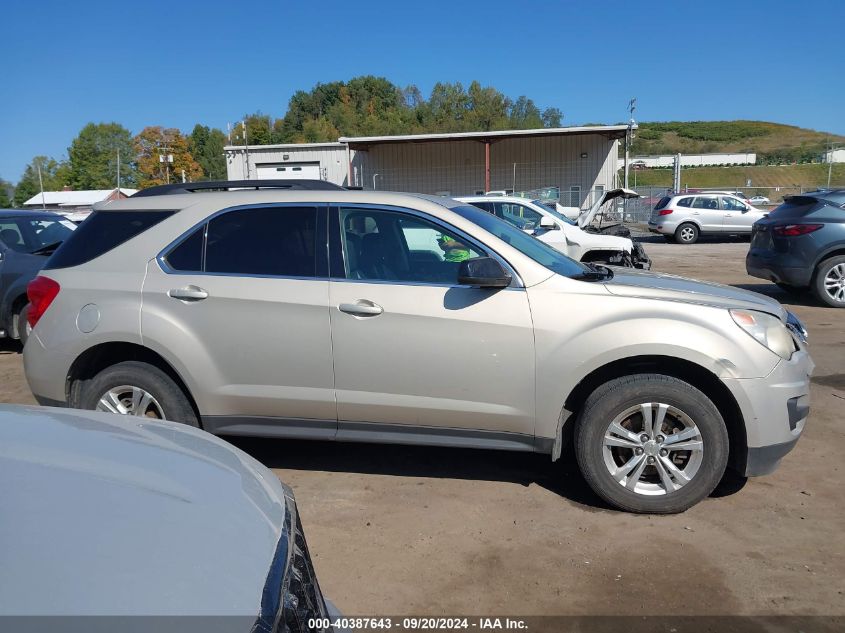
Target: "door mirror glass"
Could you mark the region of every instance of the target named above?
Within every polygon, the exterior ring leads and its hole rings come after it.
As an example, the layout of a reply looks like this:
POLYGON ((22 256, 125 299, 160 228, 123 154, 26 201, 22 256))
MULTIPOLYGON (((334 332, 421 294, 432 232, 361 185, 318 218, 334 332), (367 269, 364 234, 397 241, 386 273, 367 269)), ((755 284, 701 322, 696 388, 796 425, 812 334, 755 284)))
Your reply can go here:
POLYGON ((559 229, 557 223, 551 218, 547 216, 541 216, 539 224, 540 228, 548 230, 554 230, 559 229))
POLYGON ((476 286, 482 288, 505 288, 511 284, 512 277, 495 258, 488 257, 478 257, 460 262, 458 274, 458 284, 476 286))

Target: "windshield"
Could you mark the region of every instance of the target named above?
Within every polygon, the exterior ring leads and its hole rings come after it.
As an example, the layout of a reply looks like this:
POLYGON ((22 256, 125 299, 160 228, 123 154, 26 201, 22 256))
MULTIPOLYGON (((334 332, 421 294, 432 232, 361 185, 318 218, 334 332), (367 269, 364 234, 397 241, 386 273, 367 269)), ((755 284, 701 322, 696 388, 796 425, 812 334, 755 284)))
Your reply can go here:
POLYGON ((60 244, 71 234, 76 227, 72 222, 63 218, 54 218, 46 216, 38 217, 22 217, 0 218, 0 240, 7 247, 15 251, 25 253, 34 253, 40 251, 46 247, 60 244))
POLYGON ((581 276, 590 272, 589 268, 563 254, 552 247, 526 233, 503 220, 474 206, 466 205, 451 208, 455 213, 479 226, 516 249, 539 264, 558 274, 569 277, 581 276))
POLYGON ((577 226, 577 223, 573 220, 558 212, 552 203, 545 202, 538 200, 533 201, 533 205, 534 204, 541 207, 545 210, 549 212, 556 218, 573 226, 577 226))

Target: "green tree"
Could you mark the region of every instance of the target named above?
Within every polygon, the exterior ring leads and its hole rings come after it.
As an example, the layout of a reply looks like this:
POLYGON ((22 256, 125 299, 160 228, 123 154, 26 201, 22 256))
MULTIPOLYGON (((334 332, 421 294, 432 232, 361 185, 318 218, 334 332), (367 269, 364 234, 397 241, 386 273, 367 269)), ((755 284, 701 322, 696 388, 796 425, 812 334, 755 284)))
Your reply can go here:
POLYGON ((561 110, 555 107, 545 108, 542 114, 543 127, 548 128, 556 128, 561 127, 563 118, 561 110))
POLYGON ((59 191, 67 184, 68 172, 66 164, 60 163, 54 159, 46 156, 36 156, 26 168, 15 189, 13 202, 16 208, 22 207, 25 202, 40 192, 42 181, 44 191, 59 191), (41 173, 41 182, 39 181, 39 168, 41 173))
POLYGON ((257 145, 272 144, 277 142, 272 122, 270 116, 259 112, 249 115, 245 115, 241 121, 237 123, 232 131, 232 145, 244 145, 244 123, 246 127, 246 140, 249 145, 257 145))
POLYGON ((0 178, 0 209, 3 209, 12 207, 12 196, 14 192, 14 187, 11 183, 0 178))
POLYGON ((202 169, 190 152, 188 139, 177 129, 165 129, 160 126, 150 126, 143 129, 135 138, 135 148, 138 164, 139 186, 143 188, 180 181, 184 170, 186 181, 193 182, 203 177, 202 169), (173 162, 162 161, 161 157, 173 156, 173 162))
POLYGON ((226 141, 226 136, 221 130, 197 124, 188 138, 189 151, 202 169, 204 180, 224 180, 227 176, 226 160, 224 153, 224 148, 226 141))
POLYGON ((132 136, 129 130, 116 123, 89 123, 80 132, 68 149, 70 168, 70 184, 75 189, 111 189, 117 186, 117 171, 118 151, 120 155, 120 178, 121 186, 132 187, 137 183, 137 168, 132 136))
POLYGON ((532 100, 523 95, 518 98, 511 107, 509 116, 511 129, 531 129, 544 127, 544 123, 539 109, 532 100))

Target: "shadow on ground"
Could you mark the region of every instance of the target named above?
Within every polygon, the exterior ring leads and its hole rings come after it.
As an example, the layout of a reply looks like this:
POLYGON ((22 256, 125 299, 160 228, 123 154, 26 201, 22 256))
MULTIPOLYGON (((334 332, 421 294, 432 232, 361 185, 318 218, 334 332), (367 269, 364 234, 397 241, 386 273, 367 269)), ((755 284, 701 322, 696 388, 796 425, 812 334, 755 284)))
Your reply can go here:
MULTIPOLYGON (((546 455, 500 451, 454 448, 288 440, 236 437, 227 437, 228 440, 270 468, 376 475, 509 482, 525 486, 536 484, 573 503, 593 511, 612 511, 611 507, 593 493, 579 472, 572 451, 564 451, 561 461, 553 462, 546 455)), ((713 493, 714 497, 730 496, 745 486, 746 479, 729 472, 713 493)))

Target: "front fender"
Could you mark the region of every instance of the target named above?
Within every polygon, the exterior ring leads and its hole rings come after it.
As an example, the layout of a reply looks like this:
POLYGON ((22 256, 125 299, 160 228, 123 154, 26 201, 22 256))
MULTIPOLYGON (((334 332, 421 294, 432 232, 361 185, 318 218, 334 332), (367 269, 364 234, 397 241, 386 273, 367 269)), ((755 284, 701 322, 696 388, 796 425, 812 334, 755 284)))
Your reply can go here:
POLYGON ((614 362, 644 356, 662 356, 680 359, 693 363, 721 378, 754 378, 768 375, 778 363, 779 357, 755 341, 735 324, 726 309, 633 297, 613 297, 599 285, 558 278, 553 283, 561 284, 561 291, 542 288, 545 284, 529 289, 536 339, 537 411, 536 436, 554 439, 564 402, 582 380, 597 369, 614 362), (562 293, 563 281, 582 286, 579 293, 562 293))

